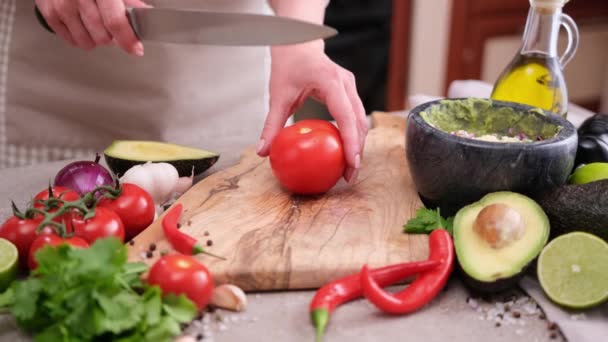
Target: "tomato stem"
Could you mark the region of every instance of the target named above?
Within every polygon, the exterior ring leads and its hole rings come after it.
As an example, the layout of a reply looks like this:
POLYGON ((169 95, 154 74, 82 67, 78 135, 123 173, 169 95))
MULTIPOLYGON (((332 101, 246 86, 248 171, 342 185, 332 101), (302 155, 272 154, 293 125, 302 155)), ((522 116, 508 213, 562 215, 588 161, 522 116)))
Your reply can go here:
POLYGON ((43 210, 32 207, 27 210, 25 216, 28 217, 34 214, 39 214, 44 217, 38 226, 37 233, 39 233, 46 227, 51 227, 60 237, 69 237, 72 235, 67 233, 65 222, 59 223, 55 221, 57 219, 75 209, 82 214, 85 219, 93 217, 96 214, 94 210, 97 203, 93 194, 88 192, 83 198, 73 201, 66 201, 60 198, 50 198, 47 200, 41 200, 37 202, 44 206, 43 210), (92 200, 94 204, 92 208, 87 207, 87 203, 92 200), (58 209, 52 212, 49 212, 50 209, 58 209))
MULTIPOLYGON (((66 201, 60 197, 68 191, 57 194, 54 193, 52 184, 49 180, 48 195, 48 199, 34 201, 24 214, 19 210, 14 202, 11 201, 14 215, 21 219, 32 218, 37 214, 43 215, 43 219, 39 224, 36 231, 38 233, 42 232, 45 227, 49 227, 55 231, 59 236, 67 238, 74 234, 67 232, 66 222, 60 222, 55 221, 68 213, 77 210, 85 220, 95 217, 95 209, 100 199, 104 197, 115 199, 122 193, 122 187, 117 179, 115 187, 109 186, 98 186, 93 190, 85 194, 80 198, 73 201, 66 201), (43 207, 40 209, 33 207, 34 203, 43 207), (97 196, 98 191, 103 196, 97 196)), ((97 155, 96 162, 98 161, 100 155, 97 155)))
POLYGON ((11 208, 12 206, 13 215, 19 218, 20 219, 26 219, 26 215, 20 211, 14 201, 11 201, 11 208))
POLYGON ((123 189, 122 190, 122 185, 120 184, 118 179, 116 179, 116 182, 114 186, 103 185, 97 187, 93 190, 91 192, 94 196, 96 192, 103 192, 102 196, 113 200, 118 198, 122 193, 123 189))

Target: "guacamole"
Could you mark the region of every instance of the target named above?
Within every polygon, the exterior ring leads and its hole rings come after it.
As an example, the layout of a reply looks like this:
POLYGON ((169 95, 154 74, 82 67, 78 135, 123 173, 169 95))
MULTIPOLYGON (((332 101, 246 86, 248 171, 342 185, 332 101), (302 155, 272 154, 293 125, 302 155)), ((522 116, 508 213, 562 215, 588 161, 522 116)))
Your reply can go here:
POLYGON ((425 111, 420 113, 421 117, 429 124, 434 127, 458 136, 479 140, 502 142, 516 142, 529 143, 553 138, 561 130, 560 126, 549 122, 545 119, 543 111, 538 109, 533 109, 526 111, 518 111, 510 107, 494 107, 491 100, 470 98, 461 100, 444 100, 425 111))

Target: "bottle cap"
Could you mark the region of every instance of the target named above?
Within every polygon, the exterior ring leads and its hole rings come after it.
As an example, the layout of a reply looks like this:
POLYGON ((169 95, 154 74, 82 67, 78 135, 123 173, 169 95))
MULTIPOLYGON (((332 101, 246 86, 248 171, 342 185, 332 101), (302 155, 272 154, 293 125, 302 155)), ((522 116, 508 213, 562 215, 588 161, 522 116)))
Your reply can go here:
POLYGON ((532 7, 544 9, 556 9, 561 8, 570 0, 530 0, 530 3, 532 7))

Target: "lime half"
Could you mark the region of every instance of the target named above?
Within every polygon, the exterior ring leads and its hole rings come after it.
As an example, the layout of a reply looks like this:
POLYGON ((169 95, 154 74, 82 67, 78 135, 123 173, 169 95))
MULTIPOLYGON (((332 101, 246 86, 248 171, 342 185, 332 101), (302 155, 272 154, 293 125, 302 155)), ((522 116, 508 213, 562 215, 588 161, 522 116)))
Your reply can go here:
POLYGON ((584 184, 605 179, 608 179, 608 163, 597 162, 585 165, 578 168, 574 171, 570 178, 570 183, 575 184, 584 184))
POLYGON ((608 243, 591 234, 580 232, 572 232, 558 237, 545 246, 539 257, 537 270, 540 283, 547 296, 556 303, 566 307, 578 309, 591 307, 602 303, 608 299, 608 243))
POLYGON ((18 251, 15 245, 6 239, 0 238, 0 291, 6 290, 9 286, 15 279, 17 275, 18 251))

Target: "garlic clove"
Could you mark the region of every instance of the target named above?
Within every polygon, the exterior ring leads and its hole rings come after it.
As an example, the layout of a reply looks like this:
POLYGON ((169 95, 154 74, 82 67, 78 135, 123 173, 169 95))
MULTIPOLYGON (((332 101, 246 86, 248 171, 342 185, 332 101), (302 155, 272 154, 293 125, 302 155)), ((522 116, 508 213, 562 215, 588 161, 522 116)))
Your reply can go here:
POLYGON ((197 339, 190 335, 181 335, 183 336, 179 336, 174 342, 197 342, 197 339))
POLYGON ((235 285, 229 284, 224 284, 214 288, 210 302, 211 305, 224 309, 240 312, 245 310, 247 303, 247 299, 245 294, 243 290, 235 285))
POLYGON ((184 194, 193 184, 193 177, 180 177, 177 182, 176 186, 174 190, 178 195, 184 194))
POLYGON ((178 180, 174 189, 175 196, 178 197, 186 192, 188 189, 192 187, 193 183, 194 175, 194 166, 192 169, 191 175, 186 177, 180 177, 178 180))
POLYGON ((154 177, 158 191, 158 198, 157 196, 158 203, 164 203, 171 199, 173 195, 174 190, 178 182, 179 177, 177 169, 172 165, 168 163, 164 163, 155 163, 154 168, 151 167, 151 171, 154 175, 154 177))

